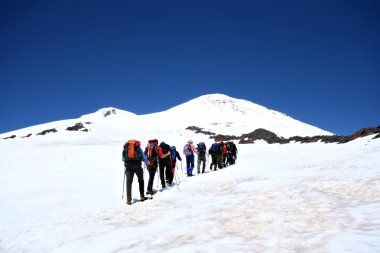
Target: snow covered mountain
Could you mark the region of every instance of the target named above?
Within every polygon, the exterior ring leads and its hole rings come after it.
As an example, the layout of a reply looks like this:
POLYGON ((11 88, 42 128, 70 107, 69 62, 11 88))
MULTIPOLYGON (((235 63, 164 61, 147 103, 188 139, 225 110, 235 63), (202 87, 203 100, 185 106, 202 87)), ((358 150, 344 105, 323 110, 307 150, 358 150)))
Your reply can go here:
MULTIPOLYGON (((11 139, 0 139, 0 252, 60 253, 83 252, 99 253, 118 252, 336 252, 380 252, 380 155, 380 138, 374 138, 374 134, 351 141, 343 145, 317 142, 309 144, 291 143, 286 145, 270 144, 258 140, 254 145, 238 145, 238 158, 235 165, 209 172, 209 162, 206 169, 208 173, 186 178, 184 162, 177 162, 175 181, 176 185, 162 189, 156 175, 153 187, 157 192, 152 199, 127 206, 122 198, 124 166, 121 160, 121 150, 125 140, 136 137, 145 145, 150 138, 157 138, 182 149, 187 140, 203 141, 208 137, 185 129, 192 124, 218 133, 237 134, 249 132, 260 127, 273 131, 282 136, 326 134, 322 130, 297 121, 285 115, 248 102, 217 94, 200 97, 166 111, 147 115, 138 115, 113 108, 105 108, 77 119, 57 121, 2 134, 0 138, 17 136, 11 139)), ((135 177, 131 194, 134 199, 139 198, 138 183, 135 177)), ((149 174, 144 170, 145 189, 149 174)))
MULTIPOLYGON (((219 134, 239 135, 251 132, 259 128, 263 128, 283 137, 298 136, 330 135, 331 133, 301 122, 290 117, 284 114, 264 107, 245 100, 237 99, 221 94, 213 94, 199 97, 165 111, 144 115, 139 115, 114 108, 107 108, 101 109, 94 113, 82 116, 78 119, 65 120, 43 124, 15 131, 0 135, 0 139, 14 135, 21 137, 38 134, 45 130, 54 129, 59 133, 80 122, 85 126, 81 130, 99 133, 103 131, 103 135, 113 134, 126 136, 133 134, 145 140, 147 135, 151 138, 158 138, 151 135, 152 132, 159 133, 165 138, 171 136, 175 133, 181 136, 190 136, 186 128, 190 126, 195 126, 214 133, 219 134)), ((92 135, 87 133, 85 137, 92 135)))

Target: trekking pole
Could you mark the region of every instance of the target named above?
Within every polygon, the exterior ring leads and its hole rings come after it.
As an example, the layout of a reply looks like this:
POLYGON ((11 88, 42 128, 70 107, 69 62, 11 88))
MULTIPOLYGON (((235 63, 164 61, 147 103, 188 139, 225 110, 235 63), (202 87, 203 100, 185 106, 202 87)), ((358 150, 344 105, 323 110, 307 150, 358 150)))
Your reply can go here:
MULTIPOLYGON (((181 180, 181 182, 185 181, 183 177, 183 173, 180 179, 180 177, 179 176, 177 172, 178 181, 179 180, 181 180)), ((176 165, 177 169, 177 171, 179 171, 179 167, 177 163, 176 165)), ((181 173, 180 172, 180 174, 181 174, 181 173)))
POLYGON ((176 185, 179 192, 179 188, 177 178, 176 171, 174 171, 174 178, 176 182, 176 185))
POLYGON ((157 171, 157 176, 158 174, 157 179, 157 187, 156 188, 158 189, 160 177, 160 175, 158 163, 157 164, 157 169, 156 167, 157 171))
POLYGON ((186 181, 186 177, 184 177, 184 172, 182 166, 182 160, 181 162, 181 166, 182 176, 184 179, 184 181, 186 181))
POLYGON ((182 161, 181 164, 181 173, 183 181, 186 181, 186 178, 182 169, 182 161))
POLYGON ((122 199, 123 201, 124 193, 125 184, 126 176, 126 169, 125 167, 124 174, 123 186, 122 199))
POLYGON ((210 159, 209 154, 206 159, 207 159, 206 162, 206 170, 208 167, 208 172, 212 171, 210 169, 210 165, 209 167, 210 163, 210 159))
MULTIPOLYGON (((177 172, 179 169, 178 168, 178 164, 176 164, 176 168, 177 172)), ((182 177, 182 181, 184 181, 183 176, 182 174, 181 179, 182 177)), ((177 175, 179 179, 180 179, 178 175, 177 175)))

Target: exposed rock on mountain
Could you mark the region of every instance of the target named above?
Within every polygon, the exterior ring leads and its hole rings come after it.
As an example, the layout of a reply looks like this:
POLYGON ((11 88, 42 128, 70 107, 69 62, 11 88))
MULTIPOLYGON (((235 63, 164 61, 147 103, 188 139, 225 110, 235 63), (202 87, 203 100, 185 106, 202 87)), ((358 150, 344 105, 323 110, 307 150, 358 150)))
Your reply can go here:
POLYGON ((263 140, 268 141, 266 142, 270 144, 275 143, 281 143, 284 139, 277 136, 276 134, 265 129, 259 128, 261 129, 256 129, 256 130, 248 134, 244 134, 238 139, 240 139, 239 143, 243 144, 248 143, 252 143, 256 140, 263 140))
POLYGON ((212 138, 216 141, 214 142, 219 142, 233 140, 238 140, 241 138, 233 135, 222 135, 218 134, 220 135, 216 135, 213 137, 209 137, 212 138))
POLYGON ((3 138, 4 139, 13 139, 17 136, 15 135, 11 135, 11 136, 3 138))
POLYGON ((116 110, 115 109, 111 109, 104 112, 104 117, 110 116, 112 114, 116 114, 116 110))
POLYGON ((52 133, 59 132, 54 128, 52 129, 45 130, 37 134, 38 135, 44 135, 48 133, 52 133))
POLYGON ((208 131, 204 131, 203 128, 201 128, 194 126, 190 126, 186 128, 186 130, 190 130, 195 132, 196 133, 200 133, 202 134, 214 136, 215 134, 215 133, 208 131))
POLYGON ((80 131, 78 130, 88 132, 88 128, 87 130, 82 123, 76 123, 75 125, 67 128, 66 130, 71 131, 80 131))
MULTIPOLYGON (((378 127, 368 128, 363 128, 356 132, 352 135, 351 134, 350 138, 351 136, 350 141, 360 137, 362 137, 374 134, 379 134, 380 132, 380 126, 376 126, 378 127)), ((374 138, 378 138, 376 135, 374 138)))
POLYGON ((244 144, 253 143, 258 140, 263 140, 270 144, 277 143, 281 144, 285 144, 289 143, 293 141, 303 143, 314 143, 320 141, 326 143, 346 143, 350 141, 354 140, 360 137, 364 137, 370 135, 377 134, 373 139, 380 137, 380 126, 372 128, 363 128, 356 132, 352 135, 347 136, 331 135, 319 135, 308 137, 310 136, 303 137, 299 136, 295 136, 288 138, 278 137, 276 134, 265 129, 257 129, 251 133, 245 134, 239 137, 227 135, 217 135, 213 137, 216 142, 231 140, 235 140, 240 139, 239 144, 244 144))

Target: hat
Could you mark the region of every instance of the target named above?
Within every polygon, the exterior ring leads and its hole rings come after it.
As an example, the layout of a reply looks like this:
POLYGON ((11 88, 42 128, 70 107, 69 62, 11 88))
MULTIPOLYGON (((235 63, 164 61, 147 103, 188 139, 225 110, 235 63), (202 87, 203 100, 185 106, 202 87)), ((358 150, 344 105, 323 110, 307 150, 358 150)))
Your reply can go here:
POLYGON ((187 142, 189 143, 193 143, 193 141, 191 139, 187 142))

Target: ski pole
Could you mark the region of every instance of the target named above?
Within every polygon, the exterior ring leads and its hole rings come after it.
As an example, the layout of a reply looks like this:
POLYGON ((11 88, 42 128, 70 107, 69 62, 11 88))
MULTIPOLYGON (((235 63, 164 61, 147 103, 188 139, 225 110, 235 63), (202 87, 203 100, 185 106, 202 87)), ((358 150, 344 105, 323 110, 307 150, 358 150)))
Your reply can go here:
MULTIPOLYGON (((179 173, 176 173, 177 177, 180 182, 184 181, 183 178, 183 174, 181 178, 180 178, 178 174, 179 173)), ((178 166, 178 164, 176 164, 176 171, 178 172, 179 171, 178 166)))
MULTIPOLYGON (((178 164, 176 164, 176 168, 177 172, 179 169, 178 168, 178 164)), ((183 173, 181 177, 182 179, 180 180, 184 181, 183 177, 183 173)), ((179 179, 180 179, 178 175, 177 175, 179 179)))
POLYGON ((125 184, 126 176, 126 169, 125 167, 124 173, 123 186, 122 199, 123 201, 124 193, 125 184))
MULTIPOLYGON (((185 178, 184 175, 183 169, 182 166, 182 160, 180 161, 181 167, 181 169, 182 177, 185 178)), ((183 180, 186 181, 186 179, 183 180)))
POLYGON ((176 172, 174 170, 174 178, 176 182, 177 189, 179 192, 179 188, 177 178, 176 172))
POLYGON ((158 189, 160 177, 159 167, 159 163, 157 163, 157 169, 156 167, 157 171, 157 176, 158 174, 157 179, 157 187, 156 188, 158 189))
MULTIPOLYGON (((183 172, 182 167, 181 168, 181 172, 182 180, 185 181, 186 181, 186 179, 183 172)), ((182 163, 181 162, 181 164, 182 164, 182 163)), ((179 166, 178 165, 178 167, 179 167, 179 166)))

